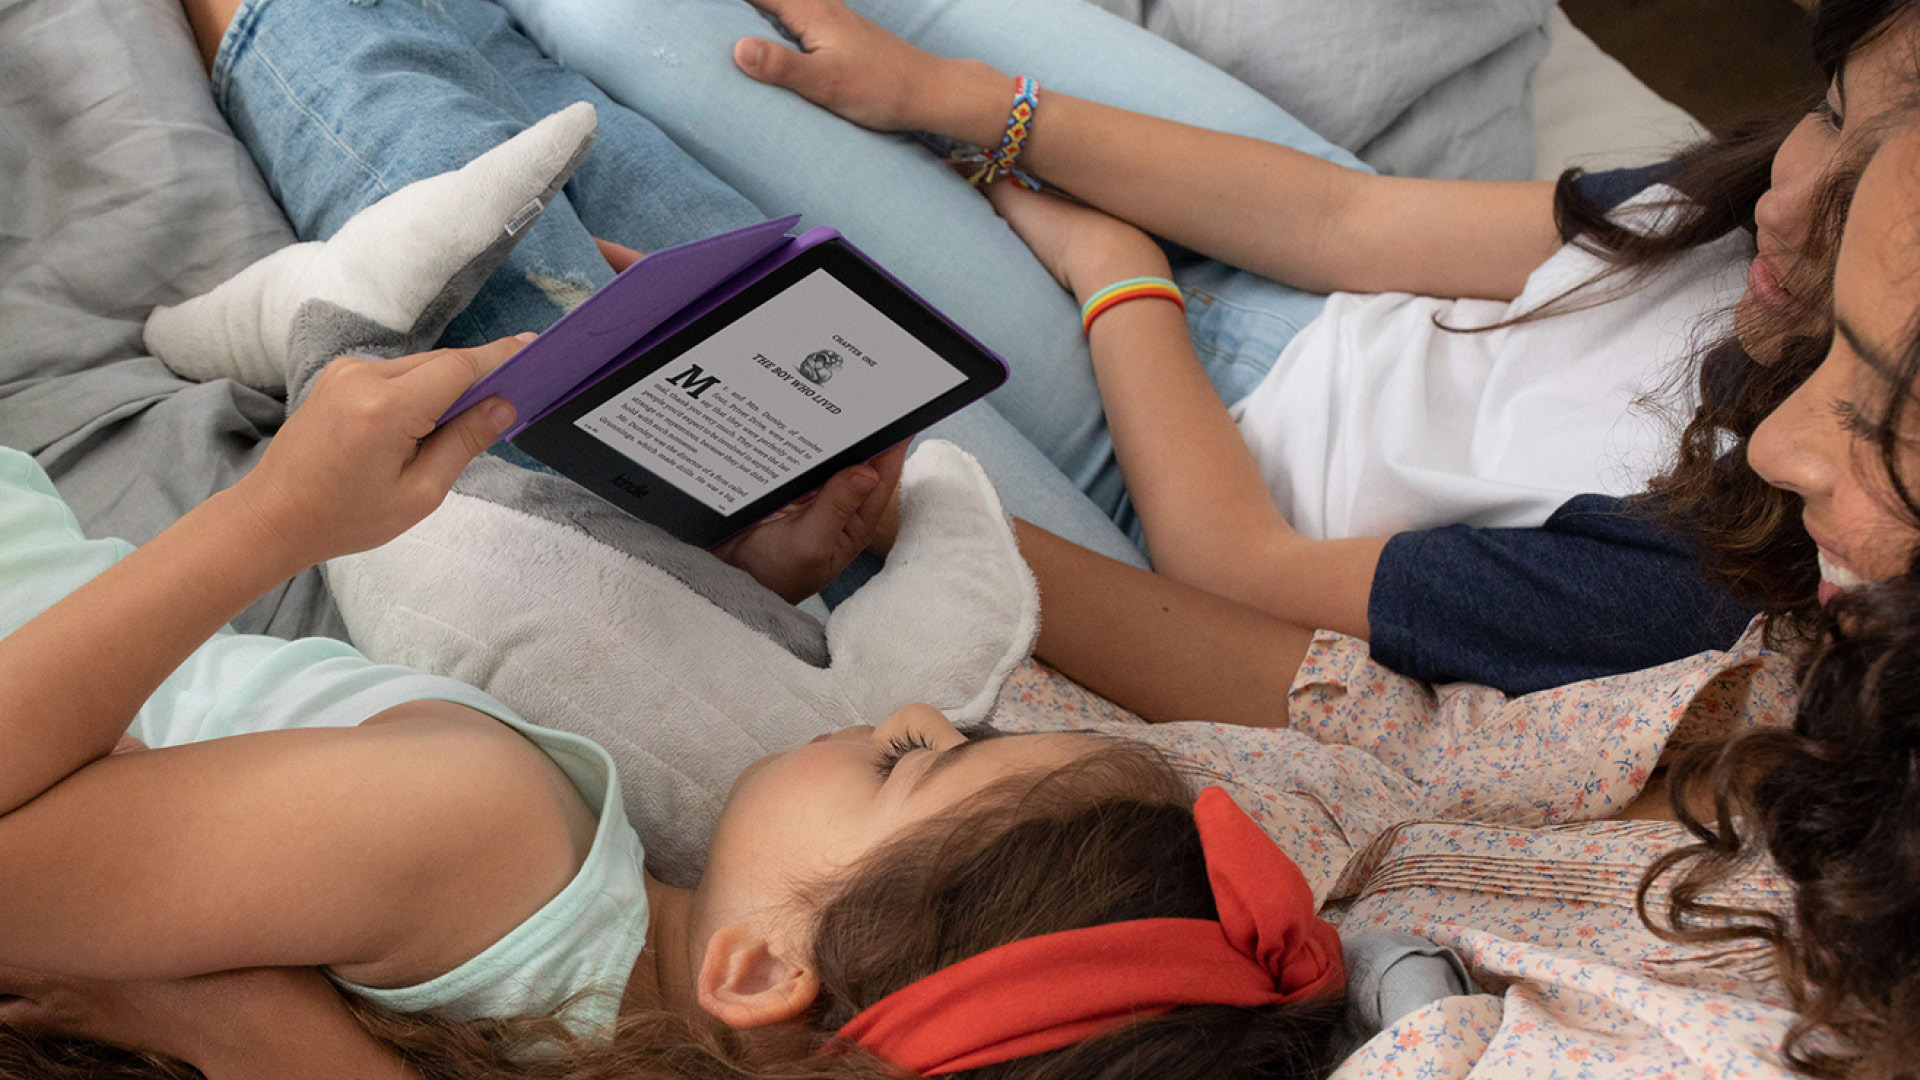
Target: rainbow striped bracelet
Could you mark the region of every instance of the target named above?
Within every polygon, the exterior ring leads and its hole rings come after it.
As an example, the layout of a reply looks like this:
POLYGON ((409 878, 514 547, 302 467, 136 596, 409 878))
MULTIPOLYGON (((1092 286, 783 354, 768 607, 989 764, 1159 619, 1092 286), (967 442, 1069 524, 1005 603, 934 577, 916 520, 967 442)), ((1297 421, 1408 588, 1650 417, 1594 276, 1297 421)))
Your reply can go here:
POLYGON ((1172 301, 1184 311, 1186 306, 1183 296, 1178 286, 1168 279, 1156 277, 1137 277, 1116 282, 1096 292, 1082 306, 1083 333, 1090 335, 1091 326, 1097 318, 1111 308, 1127 301, 1144 298, 1158 298, 1172 301))

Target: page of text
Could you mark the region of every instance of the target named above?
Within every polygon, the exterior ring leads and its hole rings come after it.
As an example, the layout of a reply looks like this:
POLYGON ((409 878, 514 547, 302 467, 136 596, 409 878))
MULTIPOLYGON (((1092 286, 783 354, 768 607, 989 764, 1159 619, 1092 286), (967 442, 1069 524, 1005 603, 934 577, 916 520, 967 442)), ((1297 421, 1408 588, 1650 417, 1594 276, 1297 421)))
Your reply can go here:
POLYGON ((963 374, 827 272, 819 269, 576 421, 581 429, 662 477, 712 510, 728 515, 797 475, 963 382, 963 374))

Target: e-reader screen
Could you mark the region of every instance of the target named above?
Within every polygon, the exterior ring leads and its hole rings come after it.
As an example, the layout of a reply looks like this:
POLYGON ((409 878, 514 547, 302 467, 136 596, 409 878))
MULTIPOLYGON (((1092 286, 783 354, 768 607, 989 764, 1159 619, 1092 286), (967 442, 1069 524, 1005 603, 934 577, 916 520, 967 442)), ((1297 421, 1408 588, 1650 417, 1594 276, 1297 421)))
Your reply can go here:
POLYGON ((770 300, 573 422, 583 431, 635 461, 716 512, 728 515, 964 381, 966 376, 825 270, 818 268, 770 300))
POLYGON ((695 543, 712 543, 825 481, 831 472, 871 455, 981 395, 1004 379, 1004 366, 837 240, 805 252, 540 419, 514 440, 517 445, 624 508, 695 543), (663 481, 683 498, 673 498, 655 481, 663 481))

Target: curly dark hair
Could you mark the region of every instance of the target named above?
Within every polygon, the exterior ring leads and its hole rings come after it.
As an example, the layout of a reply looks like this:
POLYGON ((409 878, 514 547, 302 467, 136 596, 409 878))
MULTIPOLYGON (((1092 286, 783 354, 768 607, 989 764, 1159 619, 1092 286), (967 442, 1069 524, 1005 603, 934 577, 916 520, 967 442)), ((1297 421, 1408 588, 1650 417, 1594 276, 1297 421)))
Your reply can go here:
MULTIPOLYGON (((1671 772, 1673 808, 1696 841, 1657 860, 1640 885, 1640 913, 1662 937, 1693 944, 1755 939, 1772 946, 1799 1015, 1783 1047, 1791 1064, 1815 1077, 1878 1080, 1920 1077, 1920 547, 1916 547, 1902 576, 1847 592, 1817 612, 1813 642, 1805 656, 1794 727, 1756 731, 1696 749, 1677 762, 1671 772), (1793 888, 1790 911, 1733 908, 1708 898, 1714 888, 1761 859, 1770 859, 1793 888), (1655 909, 1649 898, 1656 882, 1674 879, 1666 901, 1655 909), (1710 801, 1711 817, 1695 810, 1710 801)), ((1920 310, 1909 318, 1897 355, 1876 368, 1884 388, 1868 440, 1888 481, 1888 498, 1920 535, 1920 507, 1906 432, 1920 397, 1920 310)))
POLYGON ((1686 755, 1671 770, 1674 810, 1696 841, 1658 859, 1643 880, 1639 896, 1642 916, 1665 939, 1696 944, 1756 939, 1771 946, 1799 1017, 1784 1042, 1786 1058, 1803 1074, 1836 1080, 1890 1080, 1920 1076, 1920 571, 1849 596, 1839 604, 1838 617, 1810 656, 1794 727, 1751 732, 1686 755), (1714 887, 1769 857, 1793 887, 1790 912, 1730 907, 1708 899, 1714 887), (1656 882, 1670 875, 1674 881, 1665 903, 1653 911, 1648 897, 1656 882), (1711 822, 1691 809, 1702 796, 1711 798, 1711 822), (1821 1042, 1822 1029, 1839 1035, 1839 1048, 1821 1042))
MULTIPOLYGON (((1739 121, 1725 137, 1703 141, 1683 151, 1660 170, 1658 181, 1676 190, 1682 197, 1657 206, 1663 224, 1650 231, 1620 223, 1611 216, 1611 206, 1596 199, 1580 185, 1585 169, 1568 168, 1557 178, 1553 209, 1559 236, 1600 259, 1607 270, 1573 286, 1534 309, 1506 321, 1459 330, 1476 334, 1590 307, 1634 289, 1679 258, 1738 229, 1755 231, 1755 206, 1771 186, 1774 157, 1806 109, 1787 117, 1771 115, 1739 121)), ((1918 6, 1913 0, 1823 0, 1814 10, 1810 37, 1813 59, 1829 80, 1839 77, 1850 55, 1874 42, 1918 6)), ((1806 103, 1809 110, 1818 103, 1818 98, 1806 103)))
MULTIPOLYGON (((1858 173, 1875 142, 1876 132, 1867 127, 1853 140, 1817 195, 1809 238, 1797 257, 1790 288, 1804 303, 1804 315, 1757 312, 1747 332, 1771 354, 1757 359, 1733 333, 1701 346, 1676 379, 1697 379, 1699 405, 1680 434, 1672 463, 1629 508, 1690 541, 1703 575, 1748 608, 1764 613, 1766 642, 1773 647, 1804 647, 1816 639, 1821 623, 1815 588, 1818 578, 1815 547, 1798 523, 1798 499, 1762 481, 1745 463, 1746 444, 1759 423, 1807 379, 1827 352, 1832 265, 1858 173)), ((1558 180, 1553 211, 1561 236, 1599 258, 1607 269, 1516 318, 1460 332, 1483 332, 1587 308, 1634 289, 1692 250, 1739 230, 1755 231, 1755 206, 1771 185, 1772 161, 1800 117, 1751 120, 1728 136, 1692 147, 1666 166, 1658 178, 1681 196, 1657 207, 1663 225, 1650 232, 1622 225, 1581 187, 1579 169, 1565 171, 1558 180)), ((1920 10, 1915 0, 1824 0, 1814 12, 1811 37, 1814 59, 1830 80, 1842 75, 1849 56, 1873 43, 1920 10)))
MULTIPOLYGON (((1760 312, 1749 338, 1768 341, 1775 354, 1759 360, 1733 335, 1708 346, 1698 353, 1698 407, 1681 435, 1673 465, 1652 483, 1635 508, 1690 538, 1703 572, 1737 599, 1763 613, 1768 645, 1802 647, 1816 640, 1823 624, 1817 598, 1816 549, 1799 523, 1798 497, 1769 485, 1744 464, 1749 440, 1760 422, 1800 386, 1824 358, 1830 336, 1832 266, 1857 178, 1885 123, 1857 132, 1816 198, 1812 225, 1793 285, 1807 313, 1789 316, 1760 312)), ((1557 209, 1563 229, 1579 229, 1584 242, 1624 273, 1644 275, 1690 248, 1738 228, 1754 229, 1754 205, 1768 187, 1771 157, 1791 127, 1775 124, 1683 156, 1669 182, 1696 201, 1670 232, 1647 238, 1611 225, 1564 180, 1557 209)), ((1912 0, 1825 0, 1814 13, 1814 56, 1830 79, 1841 76, 1848 57, 1920 11, 1912 0)))
MULTIPOLYGON (((1801 117, 1766 117, 1739 124, 1727 137, 1698 144, 1674 159, 1659 179, 1687 198, 1669 207, 1665 226, 1649 234, 1624 227, 1609 217, 1607 208, 1591 199, 1577 183, 1583 171, 1571 168, 1559 177, 1553 213, 1562 236, 1600 257, 1617 272, 1636 280, 1703 244, 1719 239, 1736 229, 1755 230, 1755 206, 1771 185, 1771 171, 1776 152, 1801 117)), ((1822 0, 1814 11, 1810 34, 1813 59, 1830 81, 1843 73, 1849 56, 1876 41, 1920 7, 1911 0, 1822 0)), ((1610 275, 1579 287, 1583 290, 1610 279, 1610 275)), ((1809 110, 1819 99, 1807 103, 1809 110)))

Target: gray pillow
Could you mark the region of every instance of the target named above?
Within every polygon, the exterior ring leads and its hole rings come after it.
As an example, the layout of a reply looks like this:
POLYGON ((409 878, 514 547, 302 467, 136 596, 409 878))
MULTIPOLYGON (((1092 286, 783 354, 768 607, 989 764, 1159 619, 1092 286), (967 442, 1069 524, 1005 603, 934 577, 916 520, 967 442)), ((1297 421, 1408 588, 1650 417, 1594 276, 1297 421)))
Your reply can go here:
POLYGON ((1546 51, 1553 0, 1089 0, 1198 55, 1266 95, 1323 136, 1348 149, 1383 173, 1448 178, 1527 179, 1534 171, 1532 77, 1546 51))
MULTIPOLYGON (((248 155, 216 111, 185 16, 174 0, 0 0, 0 442, 37 456, 90 535, 115 535, 139 544, 251 467, 284 414, 281 402, 232 382, 185 382, 144 352, 141 329, 150 307, 198 294, 293 238, 248 155)), ((344 632, 317 571, 311 571, 259 601, 235 622, 241 629, 287 635, 344 632)))

